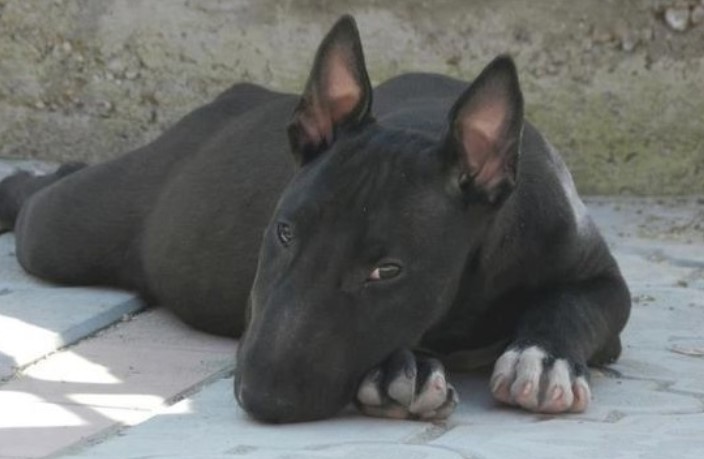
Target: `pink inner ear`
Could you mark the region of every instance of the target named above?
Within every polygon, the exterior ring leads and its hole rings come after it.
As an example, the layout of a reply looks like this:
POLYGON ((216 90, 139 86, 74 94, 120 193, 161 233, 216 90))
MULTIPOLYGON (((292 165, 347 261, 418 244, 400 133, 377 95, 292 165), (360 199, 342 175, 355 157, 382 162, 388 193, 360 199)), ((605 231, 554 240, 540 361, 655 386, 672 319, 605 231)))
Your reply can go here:
POLYGON ((311 113, 300 117, 300 126, 303 130, 308 141, 313 144, 318 145, 325 143, 329 143, 332 139, 332 125, 328 116, 324 114, 319 110, 316 110, 311 113))
POLYGON ((325 77, 325 97, 332 123, 340 122, 355 109, 360 100, 362 91, 358 82, 355 77, 351 72, 349 64, 345 58, 343 50, 335 50, 330 59, 325 77))
POLYGON ((463 147, 469 169, 476 183, 481 186, 490 188, 499 183, 504 177, 504 160, 500 143, 505 128, 506 118, 506 104, 500 101, 484 102, 480 107, 470 106, 461 116, 460 127, 463 147))

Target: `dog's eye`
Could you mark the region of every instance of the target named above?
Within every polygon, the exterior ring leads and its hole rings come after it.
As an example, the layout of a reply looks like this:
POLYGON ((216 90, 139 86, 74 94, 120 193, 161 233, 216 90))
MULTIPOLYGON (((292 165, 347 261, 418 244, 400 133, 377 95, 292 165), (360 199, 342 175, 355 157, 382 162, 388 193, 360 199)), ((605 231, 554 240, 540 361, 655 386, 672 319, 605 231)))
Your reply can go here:
POLYGON ((371 273, 368 278, 369 281, 373 281, 388 280, 397 277, 401 272, 401 268, 398 264, 390 263, 377 266, 371 273))
POLYGON ((291 229, 289 225, 285 223, 278 223, 277 228, 277 235, 279 239, 283 246, 288 246, 291 242, 293 238, 293 234, 291 229))

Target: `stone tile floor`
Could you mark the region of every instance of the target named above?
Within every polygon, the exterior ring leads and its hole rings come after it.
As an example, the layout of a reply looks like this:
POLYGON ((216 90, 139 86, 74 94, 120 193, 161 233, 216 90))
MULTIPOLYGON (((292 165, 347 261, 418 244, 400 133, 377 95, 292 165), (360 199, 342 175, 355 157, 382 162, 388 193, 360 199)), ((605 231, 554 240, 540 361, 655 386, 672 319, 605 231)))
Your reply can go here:
MULTIPOLYGON (((360 417, 351 408, 334 419, 313 423, 277 426, 262 425, 248 419, 233 401, 231 373, 236 342, 193 332, 160 308, 137 314, 142 305, 129 294, 108 290, 59 287, 33 279, 23 273, 14 260, 11 234, 0 236, 0 459, 45 457, 134 459, 141 458, 405 458, 631 458, 704 458, 704 198, 654 199, 624 198, 590 198, 587 203, 617 256, 634 295, 633 315, 623 335, 624 356, 609 369, 595 371, 592 378, 593 404, 585 414, 561 416, 536 415, 498 406, 489 396, 486 371, 450 376, 460 393, 461 405, 447 422, 427 423, 382 420, 360 417)), ((0 176, 15 164, 0 161, 0 176)), ((42 169, 42 164, 23 163, 23 167, 42 169)))

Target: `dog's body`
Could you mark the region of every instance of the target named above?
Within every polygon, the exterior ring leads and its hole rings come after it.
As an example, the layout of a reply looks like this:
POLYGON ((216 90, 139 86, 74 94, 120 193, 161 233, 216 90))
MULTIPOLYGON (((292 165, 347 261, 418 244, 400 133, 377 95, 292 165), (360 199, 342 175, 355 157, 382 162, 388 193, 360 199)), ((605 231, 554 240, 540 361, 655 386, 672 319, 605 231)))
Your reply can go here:
POLYGON ((419 346, 442 355, 505 341, 510 343, 495 367, 491 390, 499 400, 534 410, 554 412, 585 409, 589 397, 585 364, 612 362, 620 353, 619 333, 628 318, 630 298, 616 264, 577 195, 571 177, 554 149, 522 117, 522 101, 512 64, 505 57, 496 61, 470 86, 458 80, 431 74, 408 74, 385 82, 371 94, 355 26, 348 17, 340 21, 322 44, 303 99, 248 84, 235 85, 212 102, 188 115, 153 143, 117 159, 80 170, 70 166, 44 178, 19 174, 0 183, 0 223, 16 231, 18 260, 31 274, 71 284, 106 284, 137 290, 151 302, 168 306, 187 323, 211 333, 238 336, 250 325, 239 347, 236 392, 242 406, 258 418, 276 421, 312 419, 331 415, 355 397, 366 413, 387 416, 443 417, 457 402, 436 361, 413 356, 406 349, 419 346), (244 316, 251 287, 251 319, 244 316))

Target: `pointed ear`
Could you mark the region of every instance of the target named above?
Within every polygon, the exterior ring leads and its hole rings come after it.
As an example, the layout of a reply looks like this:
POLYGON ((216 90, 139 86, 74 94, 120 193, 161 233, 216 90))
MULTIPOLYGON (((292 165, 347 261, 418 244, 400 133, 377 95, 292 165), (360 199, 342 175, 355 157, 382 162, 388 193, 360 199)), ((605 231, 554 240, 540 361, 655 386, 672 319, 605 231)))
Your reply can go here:
POLYGON ((358 125, 368 120, 372 101, 372 91, 365 65, 361 42, 354 19, 347 15, 340 18, 323 40, 317 52, 312 70, 301 98, 288 128, 289 138, 293 154, 301 165, 311 160, 326 149, 332 144, 339 129, 358 125))
POLYGON ((519 152, 523 125, 523 100, 515 66, 510 56, 502 55, 493 60, 481 73, 456 102, 449 115, 450 125, 449 139, 450 160, 457 174, 455 178, 464 190, 471 189, 477 191, 492 203, 501 200, 515 185, 519 152))

